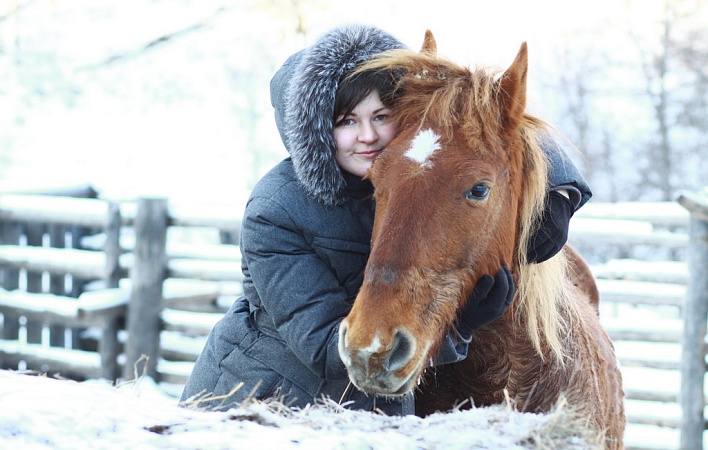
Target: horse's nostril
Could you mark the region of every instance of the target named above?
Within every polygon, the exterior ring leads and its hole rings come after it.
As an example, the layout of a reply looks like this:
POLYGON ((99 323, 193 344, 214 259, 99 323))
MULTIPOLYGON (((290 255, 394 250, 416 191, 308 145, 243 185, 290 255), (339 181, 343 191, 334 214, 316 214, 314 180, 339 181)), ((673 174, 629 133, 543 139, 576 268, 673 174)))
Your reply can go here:
POLYGON ((399 330, 397 330, 395 336, 393 346, 389 355, 384 364, 385 371, 394 371, 402 369, 412 358, 414 349, 414 341, 412 337, 409 333, 399 330))
POLYGON ((346 343, 345 338, 346 340, 347 327, 346 323, 340 323, 339 334, 338 349, 340 357, 343 362, 347 366, 351 364, 351 360, 346 350, 346 343))

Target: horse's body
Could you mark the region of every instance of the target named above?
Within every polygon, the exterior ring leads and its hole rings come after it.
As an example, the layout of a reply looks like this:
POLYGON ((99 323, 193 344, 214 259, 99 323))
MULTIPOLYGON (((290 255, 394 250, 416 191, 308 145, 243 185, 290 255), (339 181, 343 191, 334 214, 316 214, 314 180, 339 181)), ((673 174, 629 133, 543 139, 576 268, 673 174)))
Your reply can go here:
POLYGON ((563 397, 589 419, 588 423, 606 436, 607 448, 621 448, 625 421, 621 381, 612 344, 599 323, 597 313, 598 293, 582 259, 570 248, 543 264, 526 263, 526 243, 540 217, 546 193, 547 165, 537 140, 546 133, 544 122, 525 113, 527 55, 525 43, 510 68, 499 79, 487 72, 470 70, 437 57, 433 36, 428 32, 422 53, 398 51, 370 62, 360 70, 376 68, 402 74, 400 88, 404 91, 395 109, 402 128, 399 135, 377 159, 369 173, 376 189, 376 211, 371 252, 362 287, 351 312, 340 327, 340 352, 352 381, 360 390, 382 395, 402 395, 416 389, 416 408, 419 415, 448 410, 467 400, 478 406, 502 402, 507 394, 521 411, 546 412, 563 397), (457 313, 482 275, 496 273, 503 263, 512 270, 517 288, 516 298, 504 316, 474 333, 467 358, 459 363, 429 368, 429 363, 447 330, 454 324, 457 313))

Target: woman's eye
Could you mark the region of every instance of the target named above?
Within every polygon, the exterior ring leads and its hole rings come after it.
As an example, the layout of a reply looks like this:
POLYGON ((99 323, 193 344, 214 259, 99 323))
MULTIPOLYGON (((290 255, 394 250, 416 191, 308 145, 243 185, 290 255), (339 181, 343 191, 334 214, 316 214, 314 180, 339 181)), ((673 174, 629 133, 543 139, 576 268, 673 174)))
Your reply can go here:
POLYGON ((488 196, 490 189, 489 187, 483 184, 478 184, 465 193, 465 198, 473 200, 483 200, 488 196))
POLYGON ((350 117, 345 117, 347 118, 340 118, 335 121, 335 127, 350 126, 356 123, 354 119, 350 117))
POLYGON ((384 121, 388 119, 389 117, 388 115, 382 114, 381 115, 377 115, 374 119, 376 121, 384 121))

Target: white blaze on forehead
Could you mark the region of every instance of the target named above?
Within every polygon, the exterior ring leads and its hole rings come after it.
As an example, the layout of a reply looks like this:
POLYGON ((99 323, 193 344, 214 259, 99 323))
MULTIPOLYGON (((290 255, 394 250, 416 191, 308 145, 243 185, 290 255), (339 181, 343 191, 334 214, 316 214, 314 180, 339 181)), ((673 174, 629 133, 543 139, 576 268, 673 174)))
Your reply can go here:
POLYGON ((430 167, 431 163, 430 158, 435 152, 441 148, 440 141, 440 136, 435 133, 432 129, 427 129, 418 133, 412 141, 410 147, 405 154, 405 156, 419 163, 423 167, 430 167))

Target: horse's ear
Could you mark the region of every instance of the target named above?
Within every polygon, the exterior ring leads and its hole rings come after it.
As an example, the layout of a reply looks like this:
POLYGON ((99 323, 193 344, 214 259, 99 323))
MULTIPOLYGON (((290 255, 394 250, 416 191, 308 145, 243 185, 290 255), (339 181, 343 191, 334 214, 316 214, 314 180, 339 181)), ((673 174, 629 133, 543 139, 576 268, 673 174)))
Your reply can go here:
POLYGON ((526 108, 526 98, 528 63, 528 56, 527 43, 523 42, 515 59, 511 65, 502 76, 499 81, 500 85, 500 96, 502 104, 506 127, 513 130, 520 122, 526 108))
POLYGON ((424 40, 420 53, 426 53, 435 56, 437 53, 437 48, 436 41, 432 33, 428 28, 425 33, 424 40))

